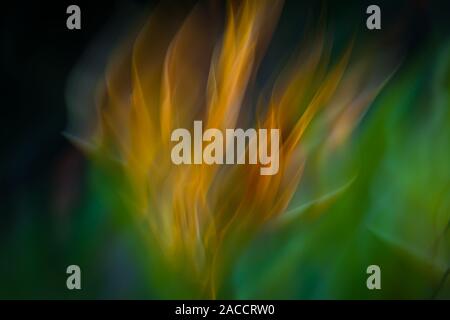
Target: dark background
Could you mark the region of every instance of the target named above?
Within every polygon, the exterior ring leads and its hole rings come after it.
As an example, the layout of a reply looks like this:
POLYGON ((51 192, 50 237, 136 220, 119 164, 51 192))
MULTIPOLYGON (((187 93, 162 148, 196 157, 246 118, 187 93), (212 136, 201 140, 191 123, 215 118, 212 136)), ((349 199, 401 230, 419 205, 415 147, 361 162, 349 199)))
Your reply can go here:
MULTIPOLYGON (((1 6, 1 62, 2 86, 1 109, 0 234, 0 279, 7 279, 8 285, 0 284, 0 297, 17 296, 33 297, 33 292, 25 292, 14 285, 14 277, 26 277, 28 268, 48 268, 52 264, 51 274, 67 263, 64 253, 67 247, 57 245, 58 234, 64 232, 61 221, 71 222, 70 214, 76 211, 70 207, 82 198, 85 185, 85 164, 83 156, 61 133, 67 128, 68 118, 65 93, 68 76, 86 48, 105 25, 126 6, 149 11, 154 1, 56 1, 10 2, 1 6), (66 9, 72 3, 81 7, 82 30, 67 30, 66 25, 66 9), (48 252, 34 252, 34 254, 43 256, 43 264, 36 267, 33 252, 28 253, 23 246, 36 238, 48 252), (68 197, 54 197, 63 191, 68 197), (16 241, 21 236, 24 242, 16 241), (34 232, 36 226, 42 226, 34 232)), ((273 46, 284 48, 301 36, 299 32, 295 32, 296 28, 302 28, 306 11, 325 5, 331 21, 335 23, 337 37, 345 37, 356 30, 360 36, 384 38, 386 43, 401 42, 405 59, 412 58, 428 35, 430 23, 441 29, 443 38, 448 37, 450 1, 434 1, 417 0, 409 1, 286 1, 281 22, 274 37, 273 46), (368 31, 365 27, 366 16, 365 9, 370 4, 379 4, 382 11, 382 31, 368 31), (403 32, 401 38, 395 38, 390 27, 400 25, 403 32)), ((66 278, 63 272, 54 284, 42 283, 32 275, 28 280, 35 283, 36 287, 48 285, 50 289, 45 293, 51 296, 56 292, 57 282, 66 278)), ((184 6, 192 6, 194 1, 184 1, 184 6)), ((276 56, 281 53, 274 51, 268 53, 276 56)), ((34 293, 42 292, 37 289, 34 293)))

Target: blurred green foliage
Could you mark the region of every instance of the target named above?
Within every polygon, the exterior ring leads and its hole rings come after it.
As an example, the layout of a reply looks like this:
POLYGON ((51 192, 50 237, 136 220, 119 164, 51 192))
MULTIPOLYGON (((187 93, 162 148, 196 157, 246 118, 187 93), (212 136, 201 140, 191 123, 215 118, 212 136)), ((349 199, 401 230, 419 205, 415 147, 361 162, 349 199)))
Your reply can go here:
MULTIPOLYGON (((319 154, 306 165, 306 179, 314 179, 318 182, 303 194, 301 189, 289 210, 292 218, 277 226, 269 226, 248 247, 235 266, 233 273, 220 297, 231 298, 340 299, 423 298, 450 298, 450 168, 450 42, 439 37, 431 40, 420 52, 404 61, 373 103, 348 144, 329 161, 321 162, 319 154), (372 264, 380 265, 382 274, 381 290, 369 291, 366 287, 366 267, 372 264), (311 199, 304 198, 305 193, 319 196, 311 199)), ((14 211, 15 221, 12 229, 2 231, 0 247, 0 298, 61 298, 65 299, 190 297, 189 289, 177 287, 178 279, 170 279, 152 257, 140 229, 128 214, 123 195, 127 187, 121 176, 120 167, 113 164, 93 162, 74 190, 79 190, 78 196, 63 216, 58 215, 50 198, 54 187, 50 182, 29 185, 8 204, 0 203, 0 210, 14 211), (67 291, 65 268, 71 264, 78 264, 82 270, 82 291, 67 291)))

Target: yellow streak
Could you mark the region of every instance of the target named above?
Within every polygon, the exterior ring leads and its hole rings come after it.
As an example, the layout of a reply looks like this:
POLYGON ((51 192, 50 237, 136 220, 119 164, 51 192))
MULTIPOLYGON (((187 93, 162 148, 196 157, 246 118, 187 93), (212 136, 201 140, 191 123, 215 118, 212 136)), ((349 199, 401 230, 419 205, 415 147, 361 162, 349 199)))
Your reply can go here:
MULTIPOLYGON (((224 32, 218 42, 216 28, 208 27, 209 11, 198 5, 181 23, 169 21, 164 9, 157 9, 138 36, 129 54, 113 60, 106 78, 106 88, 100 111, 100 152, 115 152, 123 163, 134 192, 134 207, 145 220, 168 265, 190 268, 192 277, 207 294, 214 298, 228 267, 241 245, 266 223, 284 212, 300 182, 307 155, 301 144, 305 132, 314 118, 330 105, 346 71, 352 49, 350 44, 336 64, 328 69, 330 48, 326 46, 325 28, 320 26, 317 38, 312 43, 308 42, 299 60, 288 66, 275 83, 268 105, 260 97, 258 108, 265 111, 258 113, 258 119, 246 124, 260 128, 277 128, 281 131, 279 173, 273 176, 261 176, 259 165, 188 165, 174 166, 170 159, 170 138, 172 130, 179 127, 191 128, 193 120, 203 120, 204 128, 236 128, 245 113, 243 103, 263 53, 262 49, 270 38, 281 8, 281 1, 246 1, 228 4, 224 32)), ((332 134, 343 138, 374 95, 369 94, 361 105, 334 118, 332 134)), ((350 90, 342 94, 351 102, 356 92, 350 90)))

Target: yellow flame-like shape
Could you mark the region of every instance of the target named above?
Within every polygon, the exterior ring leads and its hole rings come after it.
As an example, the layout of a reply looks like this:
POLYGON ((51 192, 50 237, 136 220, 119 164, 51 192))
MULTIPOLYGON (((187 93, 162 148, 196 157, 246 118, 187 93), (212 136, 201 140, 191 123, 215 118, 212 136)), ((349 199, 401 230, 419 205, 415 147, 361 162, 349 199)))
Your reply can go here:
MULTIPOLYGON (((207 296, 215 297, 228 265, 238 250, 261 226, 284 212, 299 184, 307 153, 302 147, 302 137, 314 117, 331 104, 332 97, 342 103, 327 114, 331 134, 327 144, 335 145, 343 140, 378 90, 370 90, 358 100, 358 75, 341 82, 347 68, 352 46, 348 47, 336 63, 329 67, 330 52, 323 26, 312 41, 305 39, 305 49, 300 57, 288 65, 276 81, 269 99, 252 99, 250 87, 283 5, 278 1, 256 0, 228 3, 225 27, 220 28, 220 19, 214 19, 214 7, 196 6, 180 25, 175 12, 168 13, 163 7, 156 9, 136 40, 128 56, 119 55, 110 63, 100 106, 100 126, 95 141, 98 153, 112 155, 120 159, 133 188, 133 211, 144 218, 157 245, 168 266, 182 265, 207 296), (279 172, 272 176, 260 176, 259 165, 173 165, 170 158, 171 149, 170 134, 176 128, 191 128, 194 120, 202 120, 205 128, 220 129, 242 127, 277 128, 281 131, 279 172), (256 106, 256 116, 251 116, 251 106, 256 106), (340 83, 344 86, 340 94, 336 95, 340 83)), ((359 69, 352 73, 362 75, 359 69)))

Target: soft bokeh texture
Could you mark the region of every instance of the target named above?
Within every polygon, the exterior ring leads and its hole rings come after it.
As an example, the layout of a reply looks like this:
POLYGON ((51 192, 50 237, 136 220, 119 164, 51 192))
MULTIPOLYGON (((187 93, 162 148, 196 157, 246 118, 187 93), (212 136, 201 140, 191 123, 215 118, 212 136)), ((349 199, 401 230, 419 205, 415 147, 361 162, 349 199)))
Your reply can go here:
POLYGON ((383 30, 365 30, 365 3, 352 2, 346 9, 337 4, 270 1, 211 2, 148 5, 130 21, 120 16, 110 20, 102 33, 96 35, 70 72, 66 84, 67 120, 61 133, 68 142, 44 181, 53 179, 49 187, 41 188, 40 183, 30 184, 11 195, 12 202, 2 205, 16 214, 1 244, 0 297, 56 298, 267 298, 310 299, 449 298, 450 220, 450 42, 447 22, 441 15, 441 2, 418 2, 382 6, 383 30), (275 176, 260 176, 259 165, 172 165, 170 133, 178 127, 192 129, 193 120, 203 120, 204 128, 280 128, 280 171, 275 176), (73 293, 65 289, 65 267, 77 263, 82 269, 83 291, 73 293), (367 266, 377 264, 382 270, 382 290, 367 290, 367 266), (39 216, 42 211, 52 212, 50 216, 39 216), (420 20, 424 28, 414 29, 420 20))

